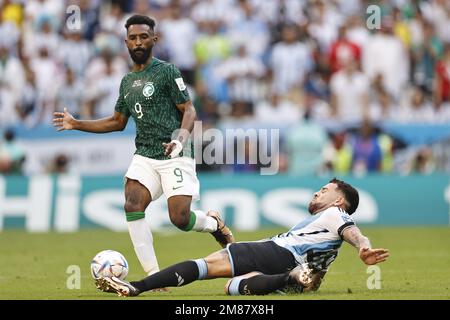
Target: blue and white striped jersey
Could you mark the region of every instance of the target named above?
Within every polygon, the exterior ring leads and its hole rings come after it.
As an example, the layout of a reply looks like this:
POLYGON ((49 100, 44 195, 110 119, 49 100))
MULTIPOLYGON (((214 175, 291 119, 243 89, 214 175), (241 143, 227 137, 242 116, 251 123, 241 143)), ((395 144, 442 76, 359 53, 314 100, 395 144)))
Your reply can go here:
POLYGON ((344 229, 354 224, 352 218, 343 210, 337 207, 331 207, 308 218, 302 221, 286 232, 271 238, 276 244, 287 249, 292 252, 298 264, 307 262, 312 269, 327 271, 328 266, 335 260, 343 240, 341 236, 344 229))

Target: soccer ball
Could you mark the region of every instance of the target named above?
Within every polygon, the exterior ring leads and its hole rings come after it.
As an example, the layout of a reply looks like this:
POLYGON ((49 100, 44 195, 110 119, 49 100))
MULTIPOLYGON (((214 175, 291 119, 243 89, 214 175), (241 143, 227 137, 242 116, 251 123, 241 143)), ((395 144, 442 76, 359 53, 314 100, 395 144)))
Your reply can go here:
POLYGON ((112 250, 105 250, 98 253, 93 259, 91 263, 91 273, 94 279, 97 279, 101 277, 110 277, 114 276, 123 280, 127 275, 129 270, 127 261, 124 256, 120 253, 116 251, 112 250))

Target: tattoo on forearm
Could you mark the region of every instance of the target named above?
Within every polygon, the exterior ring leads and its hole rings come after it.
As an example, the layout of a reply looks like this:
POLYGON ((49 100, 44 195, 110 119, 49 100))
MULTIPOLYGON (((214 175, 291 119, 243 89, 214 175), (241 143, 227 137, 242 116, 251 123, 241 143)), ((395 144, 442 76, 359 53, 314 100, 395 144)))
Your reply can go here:
POLYGON ((363 236, 360 231, 356 228, 350 228, 347 233, 346 236, 345 240, 357 248, 366 247, 371 248, 371 246, 370 242, 368 238, 363 236))

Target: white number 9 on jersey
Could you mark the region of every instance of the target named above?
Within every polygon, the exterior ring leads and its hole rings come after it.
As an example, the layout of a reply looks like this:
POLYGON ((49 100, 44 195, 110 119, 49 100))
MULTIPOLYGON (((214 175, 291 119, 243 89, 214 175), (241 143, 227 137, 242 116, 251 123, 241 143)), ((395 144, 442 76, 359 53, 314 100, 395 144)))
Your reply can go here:
POLYGON ((139 119, 143 117, 142 107, 140 103, 136 103, 134 106, 134 108, 138 116, 136 117, 139 119))

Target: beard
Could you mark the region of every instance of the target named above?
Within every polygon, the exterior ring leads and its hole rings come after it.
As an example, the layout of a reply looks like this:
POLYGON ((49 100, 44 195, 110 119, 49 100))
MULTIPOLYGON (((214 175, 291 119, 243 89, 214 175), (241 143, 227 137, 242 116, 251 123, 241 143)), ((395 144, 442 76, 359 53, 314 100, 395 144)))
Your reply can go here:
POLYGON ((150 56, 152 52, 152 47, 150 47, 146 49, 143 48, 135 49, 134 50, 128 49, 130 56, 134 63, 139 64, 145 64, 150 56))
POLYGON ((308 208, 308 212, 311 214, 313 214, 315 211, 316 205, 311 201, 309 204, 308 208))

